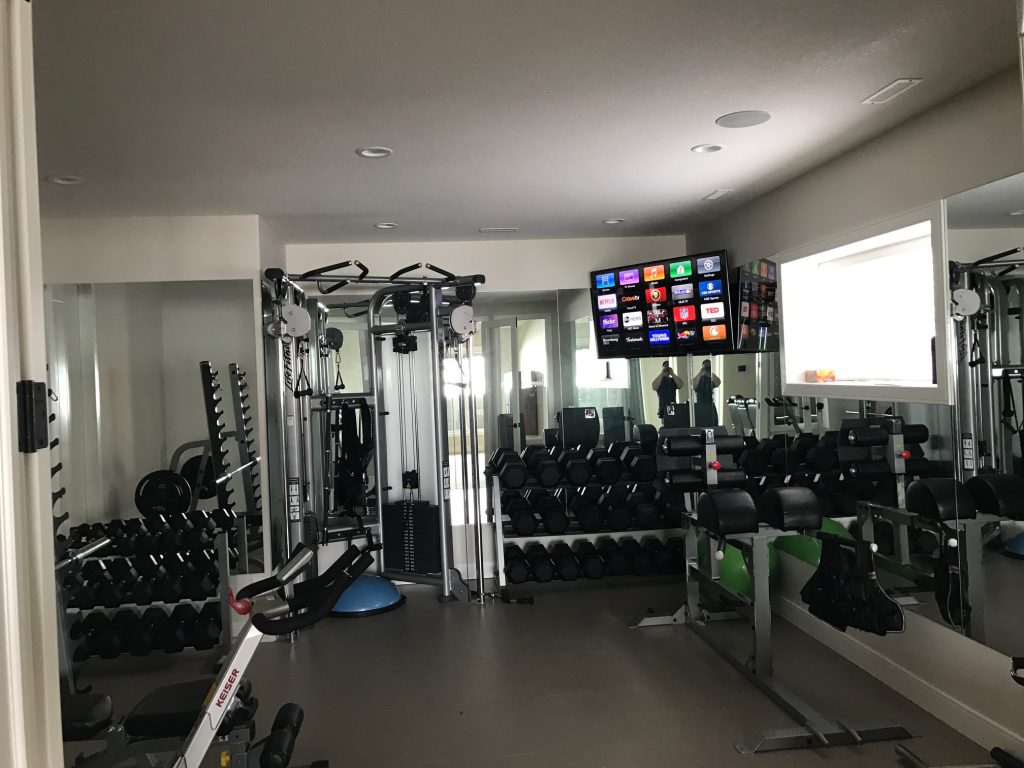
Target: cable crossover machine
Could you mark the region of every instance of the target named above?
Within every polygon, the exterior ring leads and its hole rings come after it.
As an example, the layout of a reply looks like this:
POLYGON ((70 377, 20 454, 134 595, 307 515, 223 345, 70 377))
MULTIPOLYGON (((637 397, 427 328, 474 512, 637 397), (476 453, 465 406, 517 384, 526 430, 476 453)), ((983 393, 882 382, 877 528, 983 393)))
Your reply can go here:
MULTIPOLYGON (((454 564, 452 526, 448 419, 444 372, 446 358, 461 368, 471 355, 472 338, 479 328, 471 305, 484 275, 459 276, 429 263, 415 263, 386 276, 374 276, 363 263, 351 260, 296 274, 268 268, 262 286, 267 376, 269 454, 281 458, 267 469, 271 508, 271 542, 276 562, 283 562, 297 544, 315 547, 365 536, 371 542, 375 533, 383 547, 383 575, 398 580, 440 586, 440 600, 469 600, 470 589, 454 564), (366 317, 369 391, 349 391, 342 376, 341 353, 345 339, 342 330, 329 324, 333 312, 347 319, 366 317), (346 299, 331 296, 347 286, 346 299), (373 289, 369 298, 359 288, 373 289)), ((465 486, 479 477, 475 409, 470 386, 460 387, 459 430, 465 486), (470 398, 470 447, 467 455, 466 396, 470 398)), ((477 594, 483 594, 482 520, 478 503, 475 507, 477 594)), ((314 577, 320 566, 314 561, 303 576, 314 577)))

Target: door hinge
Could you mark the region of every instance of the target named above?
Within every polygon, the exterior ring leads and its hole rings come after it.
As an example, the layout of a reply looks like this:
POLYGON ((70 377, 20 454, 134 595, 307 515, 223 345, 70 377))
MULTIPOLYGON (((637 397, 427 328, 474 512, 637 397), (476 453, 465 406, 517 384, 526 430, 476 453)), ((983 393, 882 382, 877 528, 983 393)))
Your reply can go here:
POLYGON ((31 453, 47 448, 49 443, 48 422, 49 400, 45 383, 28 380, 24 380, 16 382, 16 393, 18 405, 18 451, 24 453, 31 453))

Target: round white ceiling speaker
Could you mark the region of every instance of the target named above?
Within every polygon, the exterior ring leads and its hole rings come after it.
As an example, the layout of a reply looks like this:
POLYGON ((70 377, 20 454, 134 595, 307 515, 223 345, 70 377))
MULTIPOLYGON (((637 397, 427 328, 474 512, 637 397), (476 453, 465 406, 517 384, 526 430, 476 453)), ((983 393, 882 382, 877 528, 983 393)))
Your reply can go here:
POLYGON ((311 328, 311 317, 306 309, 295 305, 288 305, 282 308, 281 316, 285 327, 285 331, 286 335, 292 338, 298 338, 308 335, 311 328))

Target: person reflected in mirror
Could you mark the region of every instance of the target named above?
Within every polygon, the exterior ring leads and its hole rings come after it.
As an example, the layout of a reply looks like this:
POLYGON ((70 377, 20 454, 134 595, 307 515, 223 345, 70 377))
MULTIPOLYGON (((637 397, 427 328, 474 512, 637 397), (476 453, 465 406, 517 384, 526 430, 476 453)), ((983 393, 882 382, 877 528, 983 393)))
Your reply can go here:
POLYGON ((692 380, 693 389, 696 394, 694 409, 694 427, 713 427, 719 424, 718 412, 714 400, 714 389, 721 385, 721 379, 711 371, 711 359, 704 359, 698 373, 692 380))
POLYGON ((674 372, 667 359, 663 364, 661 371, 652 382, 652 389, 658 393, 658 410, 657 415, 664 425, 666 406, 671 403, 676 403, 676 392, 684 387, 684 381, 674 372))

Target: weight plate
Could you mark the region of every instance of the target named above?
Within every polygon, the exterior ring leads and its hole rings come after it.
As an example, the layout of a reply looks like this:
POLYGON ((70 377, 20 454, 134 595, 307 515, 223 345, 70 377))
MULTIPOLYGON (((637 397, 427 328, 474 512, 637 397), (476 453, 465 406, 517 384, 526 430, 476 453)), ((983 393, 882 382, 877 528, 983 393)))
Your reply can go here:
POLYGON ((168 514, 186 514, 189 510, 191 499, 191 487, 186 479, 179 474, 169 470, 157 470, 143 477, 136 488, 135 499, 136 506, 142 515, 149 516, 168 514))
POLYGON ((201 484, 199 480, 199 469, 202 462, 202 455, 195 455, 183 463, 180 474, 189 484, 191 489, 199 485, 199 499, 209 499, 216 495, 216 487, 212 459, 207 460, 201 484))

